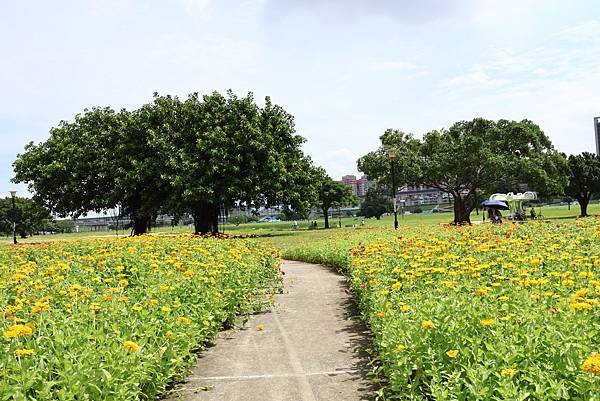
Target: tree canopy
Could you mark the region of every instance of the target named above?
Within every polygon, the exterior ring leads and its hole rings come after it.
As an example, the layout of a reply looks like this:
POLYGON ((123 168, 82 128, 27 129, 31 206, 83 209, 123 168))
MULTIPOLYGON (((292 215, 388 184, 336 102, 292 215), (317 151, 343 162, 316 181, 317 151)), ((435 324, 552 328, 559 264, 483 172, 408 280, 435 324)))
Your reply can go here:
POLYGON ((379 149, 364 156, 358 163, 359 169, 371 177, 389 181, 389 162, 383 160, 385 149, 392 146, 398 148, 398 157, 395 164, 399 169, 396 174, 399 185, 415 183, 425 185, 450 194, 454 200, 454 224, 470 223, 469 215, 483 195, 490 193, 500 181, 510 177, 515 182, 527 183, 537 191, 544 193, 562 193, 566 180, 564 173, 566 164, 565 160, 553 147, 550 141, 537 125, 528 120, 516 121, 500 120, 496 122, 480 118, 456 123, 446 130, 428 132, 421 141, 413 139, 410 135, 396 135, 396 140, 390 141, 391 130, 386 131, 381 138, 382 145, 379 149))
POLYGON ((358 198, 352 194, 352 188, 345 184, 335 181, 325 173, 323 169, 317 169, 315 177, 318 183, 318 196, 315 205, 321 209, 324 215, 326 229, 330 228, 329 223, 329 210, 333 207, 349 206, 358 204, 358 198))
POLYGON ((122 110, 118 113, 109 108, 94 108, 76 116, 73 122, 61 122, 57 128, 53 128, 49 139, 37 145, 30 142, 14 163, 15 173, 14 182, 27 182, 31 192, 51 210, 61 216, 72 215, 76 217, 91 211, 99 211, 120 206, 125 214, 132 217, 135 234, 145 233, 152 217, 160 213, 170 213, 176 216, 191 214, 194 218, 196 233, 218 232, 218 210, 239 205, 253 207, 283 204, 294 210, 305 210, 314 190, 306 176, 313 163, 299 150, 304 139, 295 133, 293 117, 266 97, 264 107, 258 107, 251 93, 240 99, 229 90, 225 96, 216 92, 202 97, 195 93, 183 101, 176 97, 155 95, 153 101, 133 111, 122 110))
MULTIPOLYGON (((46 230, 53 227, 52 222, 52 218, 48 210, 31 199, 19 197, 15 198, 16 220, 16 233, 23 238, 31 235, 37 232, 46 230)), ((0 232, 8 235, 13 232, 13 220, 12 197, 0 198, 0 232)))
POLYGON ((383 194, 376 188, 370 188, 367 192, 364 202, 361 205, 359 215, 363 216, 366 218, 375 217, 378 221, 383 214, 388 212, 393 211, 393 206, 391 200, 383 194))
POLYGON ((582 154, 576 155, 571 155, 568 157, 569 177, 569 182, 565 189, 565 194, 574 198, 578 201, 582 217, 587 216, 587 208, 590 200, 593 193, 600 192, 600 158, 595 154, 584 152, 582 154))

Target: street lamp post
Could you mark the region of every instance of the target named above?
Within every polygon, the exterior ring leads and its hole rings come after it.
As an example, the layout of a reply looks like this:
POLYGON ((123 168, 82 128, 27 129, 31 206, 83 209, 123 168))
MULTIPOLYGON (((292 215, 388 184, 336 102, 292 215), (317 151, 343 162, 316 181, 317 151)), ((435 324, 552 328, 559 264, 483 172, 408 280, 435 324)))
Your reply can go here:
POLYGON ((10 192, 12 200, 12 213, 13 233, 13 243, 17 245, 16 232, 16 216, 17 218, 16 209, 16 195, 17 191, 16 190, 12 190, 8 192, 10 192))
POLYGON ((397 210, 396 199, 396 188, 395 165, 395 161, 397 153, 397 148, 387 148, 387 154, 390 161, 391 174, 392 178, 392 193, 394 209, 394 230, 398 228, 397 210))

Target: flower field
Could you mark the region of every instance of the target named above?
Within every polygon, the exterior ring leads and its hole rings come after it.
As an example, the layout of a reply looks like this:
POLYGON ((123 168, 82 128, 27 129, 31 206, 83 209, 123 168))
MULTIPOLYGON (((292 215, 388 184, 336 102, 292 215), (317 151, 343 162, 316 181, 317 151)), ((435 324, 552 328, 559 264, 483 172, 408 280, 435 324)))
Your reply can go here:
POLYGON ((470 227, 423 226, 390 230, 358 230, 312 243, 306 243, 284 250, 283 257, 324 263, 345 268, 362 313, 372 330, 382 372, 387 380, 383 392, 392 399, 421 400, 600 400, 600 219, 588 219, 564 223, 533 222, 528 224, 482 225, 470 227))
POLYGON ((3 315, 1 325, 0 400, 138 400, 153 399, 163 392, 167 383, 185 372, 194 358, 193 352, 212 339, 223 326, 232 323, 236 315, 250 313, 264 307, 280 283, 278 253, 269 248, 241 240, 224 240, 186 236, 146 236, 134 238, 75 241, 16 247, 0 247, 0 299, 3 315))

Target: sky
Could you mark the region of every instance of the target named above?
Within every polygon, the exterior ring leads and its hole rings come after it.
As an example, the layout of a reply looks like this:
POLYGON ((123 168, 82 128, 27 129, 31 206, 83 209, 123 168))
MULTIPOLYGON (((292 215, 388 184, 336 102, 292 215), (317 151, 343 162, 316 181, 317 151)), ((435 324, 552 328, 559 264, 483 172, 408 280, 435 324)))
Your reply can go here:
POLYGON ((29 141, 40 142, 48 138, 50 128, 93 105, 133 109, 151 101, 154 92, 185 97, 194 91, 201 94, 232 89, 241 96, 252 91, 260 103, 267 95, 295 116, 296 132, 307 139, 303 149, 336 180, 347 174, 357 174, 356 159, 379 146, 379 136, 389 127, 420 136, 429 131, 449 127, 453 122, 481 117, 492 119, 529 119, 539 124, 558 150, 571 154, 595 150, 593 116, 600 116, 600 15, 596 1, 528 0, 397 0, 257 0, 253 1, 203 0, 34 0, 5 2, 0 5, 0 125, 0 196, 15 188, 25 195, 27 186, 11 184, 13 161, 29 141))

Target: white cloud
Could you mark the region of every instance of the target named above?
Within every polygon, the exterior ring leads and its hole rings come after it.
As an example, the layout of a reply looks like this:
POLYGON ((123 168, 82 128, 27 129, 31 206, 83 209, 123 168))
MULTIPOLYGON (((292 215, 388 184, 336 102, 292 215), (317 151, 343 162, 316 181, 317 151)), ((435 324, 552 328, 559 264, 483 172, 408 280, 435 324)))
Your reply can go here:
POLYGON ((360 156, 352 150, 348 148, 341 148, 329 151, 323 151, 313 157, 315 164, 323 166, 329 175, 335 180, 341 180, 342 176, 350 174, 360 176, 357 170, 356 163, 360 156))
POLYGON ((558 38, 567 41, 579 43, 587 41, 600 42, 600 21, 596 20, 590 20, 568 28, 563 30, 558 34, 558 38))
POLYGON ((392 61, 385 61, 371 64, 371 68, 374 70, 379 71, 413 71, 417 69, 417 65, 413 63, 400 60, 394 60, 392 61))
POLYGON ((473 71, 458 75, 450 79, 444 80, 440 83, 440 87, 447 89, 457 87, 464 89, 493 89, 498 88, 506 84, 508 81, 501 79, 497 79, 490 76, 484 71, 473 71))
POLYGON ((210 6, 212 0, 178 0, 184 7, 187 11, 200 11, 204 10, 210 6))

